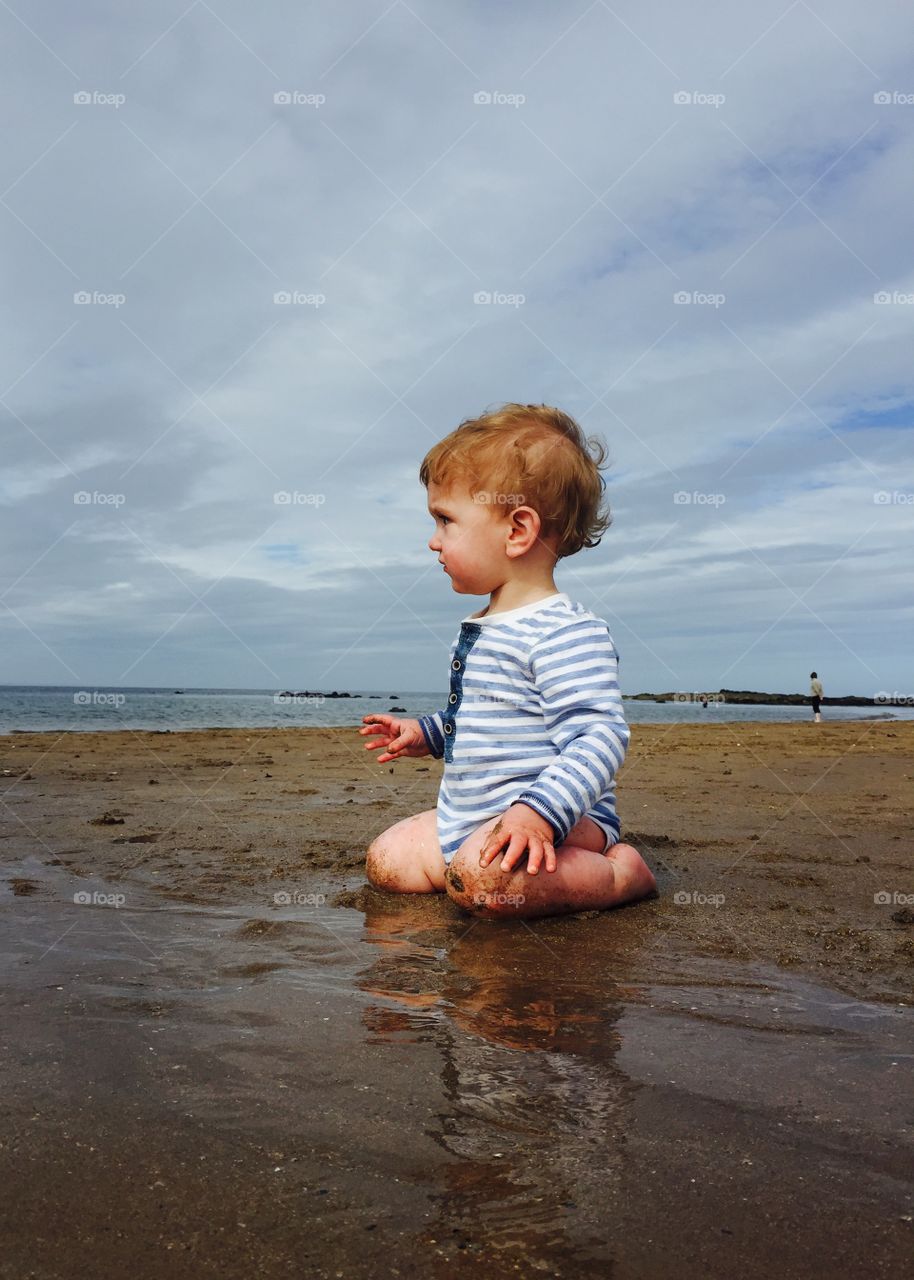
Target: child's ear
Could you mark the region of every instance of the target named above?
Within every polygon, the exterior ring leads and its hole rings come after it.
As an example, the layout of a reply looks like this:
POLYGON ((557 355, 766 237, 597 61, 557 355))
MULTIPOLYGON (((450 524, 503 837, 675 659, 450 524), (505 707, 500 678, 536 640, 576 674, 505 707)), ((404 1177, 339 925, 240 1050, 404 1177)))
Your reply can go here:
POLYGON ((519 506, 512 509, 509 535, 512 539, 512 545, 523 551, 527 551, 534 544, 540 533, 541 523, 538 513, 530 506, 519 506))

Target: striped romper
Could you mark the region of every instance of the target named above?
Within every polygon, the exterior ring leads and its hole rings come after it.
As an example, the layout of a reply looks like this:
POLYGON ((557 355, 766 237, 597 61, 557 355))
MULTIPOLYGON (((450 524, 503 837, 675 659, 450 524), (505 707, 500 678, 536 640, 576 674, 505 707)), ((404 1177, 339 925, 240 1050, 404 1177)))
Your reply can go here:
POLYGON ((529 805, 552 825, 557 846, 582 816, 588 816, 606 832, 606 848, 620 839, 620 823, 615 810, 615 778, 630 739, 617 678, 618 656, 606 622, 562 592, 509 611, 465 618, 450 651, 450 689, 446 708, 418 719, 432 756, 445 759, 437 806, 437 830, 445 863, 450 863, 464 839, 480 824, 501 814, 516 801, 529 805))

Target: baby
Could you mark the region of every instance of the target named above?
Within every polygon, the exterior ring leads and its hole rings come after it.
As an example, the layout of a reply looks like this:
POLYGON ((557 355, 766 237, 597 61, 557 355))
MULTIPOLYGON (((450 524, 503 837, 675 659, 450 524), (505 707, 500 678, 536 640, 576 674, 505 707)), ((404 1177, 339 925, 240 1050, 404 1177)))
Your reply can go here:
POLYGON ((653 893, 654 876, 635 847, 621 842, 614 786, 629 740, 617 678, 618 657, 606 622, 556 588, 553 574, 557 560, 598 544, 612 517, 601 505, 605 485, 599 468, 606 451, 564 412, 547 406, 507 404, 497 411, 465 422, 428 452, 419 469, 436 529, 428 543, 458 594, 490 596, 487 607, 463 619, 450 651, 450 692, 444 709, 415 719, 366 714, 358 733, 372 737, 364 749, 380 750, 378 763, 428 755, 445 760, 437 807, 395 823, 371 842, 365 868, 371 884, 396 893, 446 892, 461 908, 478 915, 531 917, 607 908, 653 893))

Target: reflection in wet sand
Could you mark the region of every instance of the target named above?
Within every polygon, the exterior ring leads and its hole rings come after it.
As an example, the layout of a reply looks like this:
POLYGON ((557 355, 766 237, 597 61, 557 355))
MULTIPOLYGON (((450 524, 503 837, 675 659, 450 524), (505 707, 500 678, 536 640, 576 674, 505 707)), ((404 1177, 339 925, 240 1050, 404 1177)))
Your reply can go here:
POLYGON ((380 1001, 363 1015, 375 1043, 419 1039, 434 1042, 441 1054, 441 1078, 449 1109, 431 1119, 426 1132, 457 1160, 446 1171, 435 1224, 424 1234, 424 1241, 446 1251, 450 1248, 509 1252, 513 1262, 549 1269, 574 1261, 578 1273, 589 1262, 604 1269, 613 1256, 606 1228, 606 1203, 619 1177, 625 1138, 625 1110, 635 1087, 618 1067, 619 1033, 616 1025, 623 1008, 611 979, 597 986, 575 980, 578 938, 547 939, 525 925, 454 922, 441 926, 434 947, 420 934, 410 905, 385 905, 366 909, 366 938, 377 948, 377 958, 359 978, 360 987, 380 1001))

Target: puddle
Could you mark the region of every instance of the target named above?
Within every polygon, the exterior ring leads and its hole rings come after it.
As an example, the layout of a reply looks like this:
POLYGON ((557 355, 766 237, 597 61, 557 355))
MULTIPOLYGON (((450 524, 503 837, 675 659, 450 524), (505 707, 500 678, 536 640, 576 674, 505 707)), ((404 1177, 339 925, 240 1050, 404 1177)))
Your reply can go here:
MULTIPOLYGON (((399 901, 350 894, 351 906, 333 906, 334 884, 305 908, 263 897, 230 907, 168 902, 137 879, 126 891, 32 861, 9 873, 38 889, 2 900, 6 1020, 21 1031, 3 1082, 11 1108, 65 1121, 77 1105, 101 1147, 108 1124, 129 1151, 130 1115, 145 1135, 132 1160, 174 1172, 179 1124, 209 1172, 193 1193, 227 1242, 247 1218, 226 1190, 240 1162, 249 1196, 270 1172, 288 1209, 270 1239, 278 1257, 294 1256, 306 1235, 326 1266, 361 1276, 389 1266, 392 1249, 405 1269, 459 1275, 472 1259, 492 1275, 513 1274, 521 1267, 552 1275, 615 1276, 676 1275, 867 1274, 908 1257, 912 1214, 910 1081, 914 1042, 909 1008, 857 1001, 782 970, 658 952, 646 930, 637 944, 608 917, 510 924, 458 918, 445 900, 399 901)), ((147 1212, 124 1186, 121 1218, 147 1212)))

